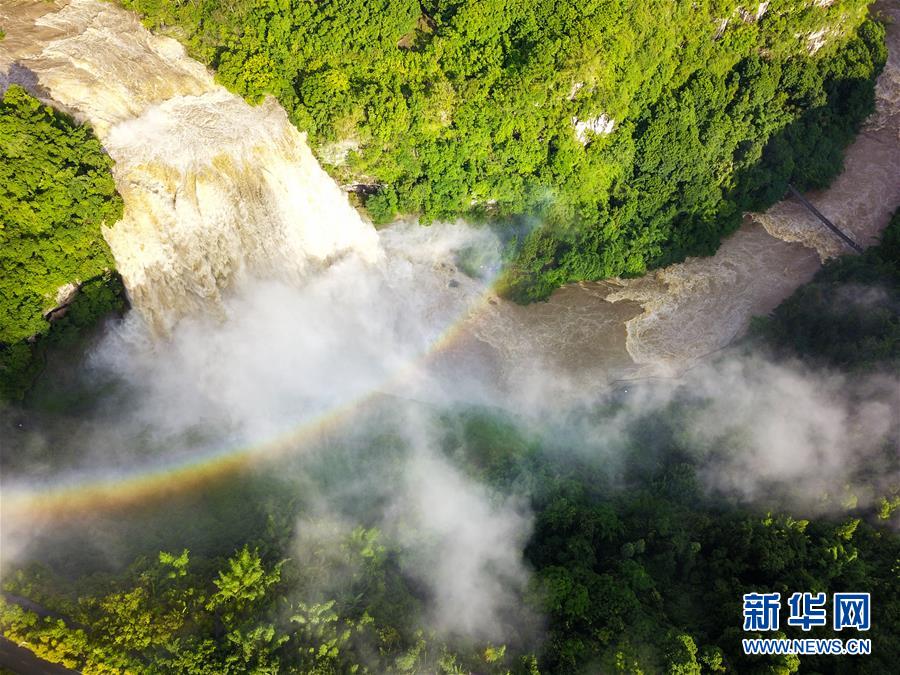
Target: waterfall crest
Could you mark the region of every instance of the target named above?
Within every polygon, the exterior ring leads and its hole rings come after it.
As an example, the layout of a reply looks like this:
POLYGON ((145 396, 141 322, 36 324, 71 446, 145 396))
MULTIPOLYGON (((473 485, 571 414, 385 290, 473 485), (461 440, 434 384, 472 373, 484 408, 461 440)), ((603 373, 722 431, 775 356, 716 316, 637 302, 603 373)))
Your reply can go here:
POLYGON ((217 84, 205 68, 187 56, 183 47, 172 39, 150 34, 133 14, 98 0, 74 0, 64 3, 24 2, 0 10, 0 18, 13 39, 1 44, 0 69, 5 68, 7 81, 18 81, 45 100, 90 124, 115 162, 114 179, 125 204, 123 219, 103 229, 133 305, 156 332, 167 332, 182 315, 219 307, 221 292, 244 274, 299 279, 349 253, 373 262, 382 256, 375 230, 359 216, 342 191, 320 167, 301 134, 290 123, 283 109, 272 99, 254 107, 217 84))

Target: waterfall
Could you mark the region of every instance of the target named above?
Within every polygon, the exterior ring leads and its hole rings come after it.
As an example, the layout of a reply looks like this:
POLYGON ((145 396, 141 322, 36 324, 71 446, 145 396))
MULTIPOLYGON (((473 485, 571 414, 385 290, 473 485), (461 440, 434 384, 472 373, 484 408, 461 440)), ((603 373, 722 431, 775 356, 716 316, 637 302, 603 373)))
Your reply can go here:
POLYGON ((6 79, 19 81, 42 98, 92 126, 115 164, 114 179, 125 204, 123 219, 103 229, 133 306, 157 332, 167 332, 182 315, 219 307, 222 291, 244 275, 299 279, 351 253, 372 262, 382 256, 375 230, 352 208, 347 197, 318 164, 301 133, 290 124, 283 109, 272 99, 254 107, 225 89, 174 40, 149 33, 133 14, 98 0, 73 0, 67 3, 22 2, 0 11, 0 17, 13 39, 0 44, 0 68, 6 65, 6 79))
MULTIPOLYGON (((301 279, 349 254, 371 262, 383 256, 378 237, 314 160, 305 142, 273 100, 254 107, 227 92, 173 40, 148 33, 133 14, 97 0, 0 0, 0 24, 8 35, 0 44, 0 82, 13 79, 77 118, 90 121, 116 163, 115 178, 126 205, 124 218, 105 231, 135 308, 162 333, 188 313, 220 307, 221 292, 244 274, 301 279)), ((558 290, 549 301, 522 308, 494 297, 465 325, 466 350, 480 353, 486 347, 511 372, 532 369, 535 362, 544 359, 588 387, 602 380, 675 371, 723 347, 745 331, 752 316, 768 313, 814 274, 823 259, 843 251, 842 245, 804 208, 786 200, 762 214, 750 214, 741 230, 723 241, 715 256, 694 258, 638 278, 574 285, 558 290)), ((823 213, 865 246, 874 243, 900 201, 900 11, 895 3, 881 3, 880 11, 894 20, 887 25, 889 60, 878 82, 876 112, 845 155, 845 170, 829 189, 807 195, 823 213)))

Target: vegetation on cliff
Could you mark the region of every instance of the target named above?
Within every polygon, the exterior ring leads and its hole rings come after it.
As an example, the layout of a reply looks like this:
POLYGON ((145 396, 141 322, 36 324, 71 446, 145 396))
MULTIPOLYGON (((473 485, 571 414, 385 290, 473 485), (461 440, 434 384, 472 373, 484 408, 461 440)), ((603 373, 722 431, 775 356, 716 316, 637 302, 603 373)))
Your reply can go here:
MULTIPOLYGON (((532 501, 537 523, 525 554, 534 574, 530 608, 546 616, 546 634, 538 641, 512 635, 509 645, 444 639, 418 623, 426 596, 397 566, 404 550, 384 539, 376 527, 360 526, 329 547, 297 551, 289 493, 274 511, 258 513, 261 502, 247 503, 241 490, 203 522, 223 529, 204 536, 229 539, 227 515, 259 521, 257 534, 230 556, 208 558, 182 551, 136 560, 126 573, 84 576, 76 581, 34 567, 5 578, 6 590, 34 598, 63 618, 41 618, 12 604, 0 605, 0 631, 44 657, 88 673, 455 673, 496 673, 661 672, 692 674, 724 672, 794 673, 803 665, 805 672, 889 673, 900 654, 894 637, 900 628, 900 582, 896 573, 900 536, 857 513, 807 519, 784 512, 771 513, 710 498, 697 478, 701 469, 658 423, 625 465, 626 487, 598 460, 545 454, 511 425, 481 412, 456 419, 463 449, 498 490, 523 479, 536 486, 532 501), (800 589, 828 592, 865 589, 873 594, 872 655, 847 663, 853 657, 747 657, 741 653, 741 613, 742 593, 800 589), (331 595, 317 596, 328 574, 335 574, 331 595)), ((303 519, 303 528, 329 527, 329 521, 303 519)), ((814 637, 846 637, 827 629, 815 633, 814 637)), ((790 628, 778 635, 809 637, 790 628)))
MULTIPOLYGON (((523 603, 537 617, 504 645, 439 634, 422 617, 430 592, 402 570, 403 546, 381 532, 368 496, 356 494, 340 517, 350 524, 336 542, 298 546, 300 531, 331 527, 284 470, 249 472, 230 484, 170 495, 139 516, 128 556, 118 549, 109 558, 134 561, 126 567, 100 558, 115 535, 104 526, 71 524, 78 546, 54 548, 57 570, 31 566, 5 571, 4 590, 42 605, 47 617, 0 599, 0 632, 48 659, 89 673, 507 673, 646 672, 892 672, 900 658, 900 536, 882 522, 896 516, 897 493, 864 508, 841 507, 808 516, 767 495, 765 504, 724 499, 702 485, 707 464, 679 431, 704 401, 688 400, 636 419, 615 462, 562 440, 536 437, 496 410, 458 410, 439 414, 440 448, 453 464, 497 494, 525 493, 535 524, 523 553, 533 578, 523 603), (742 593, 760 591, 871 591, 873 655, 865 657, 746 657, 740 649, 742 593), (158 553, 154 537, 190 541, 191 549, 158 553)), ((233 87, 251 99, 275 93, 342 179, 378 183, 366 206, 379 220, 412 211, 434 219, 462 214, 504 219, 516 240, 505 288, 519 299, 540 298, 563 281, 641 271, 693 251, 713 251, 720 235, 734 227, 742 209, 777 200, 788 178, 803 186, 822 186, 840 167, 840 152, 872 104, 872 80, 884 59, 881 27, 864 19, 865 1, 847 0, 825 7, 797 0, 772 0, 761 14, 740 13, 730 1, 638 2, 360 2, 123 0, 175 31, 233 87)), ((0 360, 2 393, 15 397, 39 362, 33 348, 74 333, 123 301, 99 230, 122 213, 107 159, 91 133, 11 86, 0 106, 0 360), (47 321, 61 286, 84 284, 62 319, 47 321)), ((759 325, 749 348, 845 371, 846 378, 897 365, 900 216, 895 216, 879 248, 834 262, 759 325)), ((336 446, 303 460, 307 475, 347 491, 356 472, 394 478, 404 451, 391 429, 367 436, 365 452, 336 446)), ((613 419, 623 399, 593 412, 599 425, 613 419)), ((130 518, 125 509, 109 514, 107 523, 130 518)))
POLYGON ((222 83, 254 102, 266 94, 277 96, 299 128, 307 131, 320 158, 341 182, 361 185, 369 213, 380 223, 400 214, 418 214, 425 220, 462 216, 499 222, 510 241, 511 263, 502 290, 519 300, 540 299, 565 282, 635 274, 693 253, 709 254, 738 223, 743 210, 764 208, 782 196, 789 178, 798 186, 823 186, 841 167, 841 152, 873 105, 873 83, 885 59, 882 27, 866 19, 868 0, 774 0, 746 10, 734 0, 630 0, 510 2, 506 0, 369 1, 217 0, 177 3, 156 0, 121 0, 124 6, 141 11, 152 28, 172 33, 215 70, 222 83))
POLYGON ((39 352, 54 340, 68 340, 108 311, 122 307, 121 285, 114 272, 114 261, 100 231, 103 224, 112 225, 122 214, 122 201, 115 189, 111 173, 112 163, 89 128, 41 104, 16 84, 9 87, 0 103, 0 292, 0 398, 20 398, 40 364, 39 352))

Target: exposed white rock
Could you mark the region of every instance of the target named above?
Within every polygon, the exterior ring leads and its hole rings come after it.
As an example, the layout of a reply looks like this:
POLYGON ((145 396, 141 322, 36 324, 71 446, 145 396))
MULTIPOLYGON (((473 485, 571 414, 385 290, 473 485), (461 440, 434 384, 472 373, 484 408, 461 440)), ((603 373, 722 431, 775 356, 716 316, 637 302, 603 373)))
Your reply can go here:
POLYGON ((56 305, 57 307, 69 304, 77 294, 80 288, 80 284, 71 282, 58 288, 55 299, 56 305))
POLYGON ((760 3, 755 12, 751 12, 751 11, 742 7, 739 7, 735 10, 743 21, 746 23, 754 23, 760 20, 766 13, 770 3, 766 1, 760 3))
POLYGON ((616 122, 604 113, 596 117, 585 120, 580 120, 576 117, 572 117, 572 123, 574 127, 576 136, 579 141, 582 145, 587 145, 590 141, 591 135, 609 135, 613 130, 616 122))
POLYGON ((727 27, 729 22, 729 18, 722 18, 716 20, 718 25, 714 36, 714 40, 717 40, 722 37, 727 27))
POLYGON ((580 81, 573 84, 568 95, 567 96, 568 101, 573 101, 577 93, 584 87, 585 83, 580 81))
POLYGON ((814 54, 820 50, 827 42, 829 37, 833 32, 826 28, 823 28, 806 35, 807 44, 807 48, 810 54, 814 54))

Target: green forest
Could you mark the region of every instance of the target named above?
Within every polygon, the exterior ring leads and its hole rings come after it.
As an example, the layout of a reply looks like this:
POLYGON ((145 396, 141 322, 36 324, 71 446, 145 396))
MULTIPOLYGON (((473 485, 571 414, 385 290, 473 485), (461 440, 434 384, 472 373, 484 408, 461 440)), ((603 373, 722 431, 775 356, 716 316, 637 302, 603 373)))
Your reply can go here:
POLYGON ((410 1, 202 0, 174 3, 160 0, 120 0, 124 6, 142 12, 149 27, 180 39, 197 58, 213 67, 223 84, 254 102, 269 94, 277 97, 325 165, 342 184, 355 186, 372 218, 380 224, 400 215, 416 215, 424 221, 461 217, 490 221, 509 243, 509 265, 500 288, 520 302, 544 298, 558 285, 578 280, 634 275, 690 254, 712 254, 722 236, 736 229, 745 210, 764 208, 782 197, 789 179, 799 188, 824 186, 841 168, 841 153, 873 106, 873 83, 885 60, 882 28, 867 17, 868 0, 814 3, 803 0, 771 0, 758 15, 729 0, 674 2, 670 0, 488 0, 410 1))
MULTIPOLYGON (((739 433, 712 458, 693 445, 684 429, 710 402, 685 394, 621 427, 616 457, 578 443, 577 433, 550 433, 505 410, 463 405, 439 409, 417 403, 439 435, 437 453, 498 503, 516 494, 534 520, 522 553, 529 576, 505 639, 491 642, 440 631, 425 618, 434 592, 407 571, 408 546, 383 529, 384 494, 353 490, 358 479, 393 487, 412 450, 399 420, 387 413, 349 437, 187 490, 166 492, 156 503, 69 514, 30 533, 22 563, 3 567, 0 634, 48 660, 90 675, 131 673, 200 675, 393 673, 511 675, 590 673, 702 674, 891 673, 900 661, 900 485, 881 479, 898 475, 896 447, 886 444, 856 482, 879 486, 872 495, 848 485, 805 509, 775 491, 754 498, 715 493, 705 480, 711 465, 743 450, 739 433), (760 591, 871 592, 873 653, 867 657, 747 656, 742 652, 741 594, 760 591), (334 493, 337 527, 314 497, 334 493), (303 535, 330 531, 321 542, 303 535)), ((266 94, 278 98, 325 166, 379 225, 410 214, 427 223, 461 217, 496 229, 506 246, 501 292, 521 303, 543 299, 562 283, 638 274, 693 254, 710 254, 748 211, 780 200, 789 181, 800 189, 824 187, 840 172, 843 152, 874 105, 874 80, 885 63, 884 28, 868 15, 869 0, 773 0, 754 13, 729 0, 460 0, 425 2, 367 0, 117 0, 214 69, 220 82, 257 104, 266 94)), ((126 311, 125 293, 101 231, 123 214, 109 159, 91 130, 11 85, 0 102, 0 395, 0 433, 19 433, 18 420, 73 426, 94 404, 92 385, 124 398, 126 386, 101 382, 65 390, 82 354, 76 346, 105 315, 126 311), (69 371, 54 381, 63 393, 33 401, 26 396, 35 381, 52 388, 53 353, 62 353, 69 371)), ((756 357, 811 373, 829 373, 849 383, 900 367, 900 211, 875 248, 831 262, 720 357, 756 357)), ((606 397, 571 423, 606 431, 641 392, 638 384, 606 397)), ((66 447, 32 447, 46 471, 66 447)), ((31 458, 3 456, 3 469, 17 469, 31 458)), ((807 637, 801 630, 785 626, 776 636, 807 637)), ((846 638, 827 626, 813 636, 846 638)))
MULTIPOLYGON (((439 413, 444 455, 499 494, 525 488, 536 521, 524 554, 533 575, 524 601, 534 616, 519 625, 520 634, 503 645, 442 638, 417 621, 428 594, 401 570, 402 546, 385 538, 367 514, 378 511, 372 497, 361 496, 341 514, 348 524, 335 542, 295 547, 298 529, 318 527, 313 515, 298 524, 309 506, 293 484, 257 472, 203 492, 167 499, 134 525, 145 548, 160 536, 170 540, 174 522, 194 548, 137 555, 129 566, 106 570, 87 552, 56 551, 57 569, 28 565, 3 579, 6 598, 27 597, 41 606, 43 617, 7 599, 0 610, 1 631, 48 659, 91 673, 567 673, 590 672, 667 673, 888 673, 900 657, 900 537, 893 526, 900 508, 900 484, 864 505, 851 494, 832 494, 825 510, 805 515, 769 494, 764 505, 711 494, 700 478, 709 461, 684 441, 679 429, 705 402, 675 399, 664 412, 636 418, 618 461, 523 430, 514 416, 477 407, 439 413), (749 657, 740 652, 742 593, 761 590, 832 592, 864 588, 872 593, 871 657, 749 657)), ((900 346, 896 309, 900 285, 900 218, 897 214, 877 248, 832 262, 731 350, 855 375, 896 364, 900 346), (867 291, 877 292, 862 323, 828 307, 845 291, 864 299, 867 291)), ((330 447, 306 460, 303 471, 330 493, 364 475, 389 483, 404 455, 401 433, 366 430, 364 448, 330 447)), ((627 402, 612 400, 592 414, 599 429, 627 402)), ((897 463, 890 447, 885 447, 882 469, 897 463)), ((805 636, 798 629, 787 628, 776 635, 805 636)), ((814 636, 835 636, 829 625, 814 636)))
POLYGON ((122 214, 122 201, 115 189, 111 173, 112 163, 89 128, 38 102, 17 85, 11 85, 0 102, 0 267, 4 271, 0 277, 0 399, 21 399, 42 364, 42 354, 49 344, 71 342, 109 311, 122 309, 124 297, 119 279, 115 274, 113 258, 102 236, 101 226, 114 224, 122 214))

